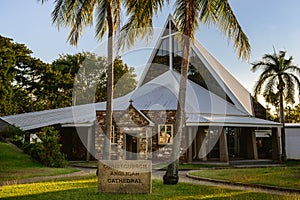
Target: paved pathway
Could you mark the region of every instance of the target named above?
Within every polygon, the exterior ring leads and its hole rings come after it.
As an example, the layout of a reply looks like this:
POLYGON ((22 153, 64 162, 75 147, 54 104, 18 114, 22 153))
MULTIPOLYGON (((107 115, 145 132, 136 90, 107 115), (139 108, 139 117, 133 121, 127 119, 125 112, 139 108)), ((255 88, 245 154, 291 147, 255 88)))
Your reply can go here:
MULTIPOLYGON (((179 181, 182 182, 190 183, 194 184, 210 186, 214 186, 226 188, 231 189, 245 190, 259 192, 269 193, 273 194, 277 194, 286 195, 286 194, 299 195, 299 200, 300 198, 300 192, 294 191, 296 192, 289 192, 275 189, 259 188, 261 187, 248 186, 236 185, 224 183, 220 183, 209 181, 201 180, 197 180, 189 178, 186 176, 188 172, 189 171, 180 171, 179 174, 179 181)), ((152 177, 155 178, 162 179, 163 175, 164 175, 165 171, 154 170, 152 174, 152 177)))

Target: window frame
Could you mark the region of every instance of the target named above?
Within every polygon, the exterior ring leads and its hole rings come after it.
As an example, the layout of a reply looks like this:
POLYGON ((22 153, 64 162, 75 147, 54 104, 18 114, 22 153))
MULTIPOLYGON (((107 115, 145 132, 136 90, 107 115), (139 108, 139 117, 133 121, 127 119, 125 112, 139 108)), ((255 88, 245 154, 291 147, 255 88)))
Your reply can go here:
POLYGON ((174 131, 173 124, 159 124, 158 127, 158 144, 161 145, 169 145, 173 144, 174 136, 174 131), (164 132, 168 132, 166 131, 167 129, 167 127, 171 127, 170 138, 169 137, 169 142, 166 142, 167 139, 165 135, 165 137, 161 136, 161 132, 162 134, 161 130, 163 129, 164 126, 164 132), (162 137, 164 142, 160 142, 162 141, 161 139, 162 137))
POLYGON ((117 144, 117 137, 115 127, 113 124, 111 133, 110 142, 112 144, 117 144))

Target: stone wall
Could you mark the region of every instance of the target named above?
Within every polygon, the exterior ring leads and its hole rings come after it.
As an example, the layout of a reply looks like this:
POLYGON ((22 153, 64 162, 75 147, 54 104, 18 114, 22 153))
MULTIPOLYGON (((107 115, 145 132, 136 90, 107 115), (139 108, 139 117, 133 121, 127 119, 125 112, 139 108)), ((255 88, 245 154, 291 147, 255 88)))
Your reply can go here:
MULTIPOLYGON (((117 135, 117 144, 111 145, 111 159, 125 159, 124 150, 126 150, 124 139, 126 134, 131 133, 145 133, 145 136, 138 135, 139 140, 138 143, 141 148, 146 144, 147 152, 145 153, 140 153, 137 159, 141 159, 164 160, 170 158, 172 147, 172 145, 158 145, 158 125, 165 124, 175 124, 175 119, 176 111, 142 111, 143 115, 132 106, 130 106, 128 110, 124 111, 115 111, 113 115, 114 124, 117 135), (150 126, 149 120, 154 123, 154 126, 150 126)), ((96 116, 97 116, 95 141, 96 155, 96 159, 102 159, 102 151, 104 147, 105 129, 105 119, 106 115, 105 111, 97 111, 96 116)))
POLYGON ((170 124, 175 125, 175 121, 176 111, 172 110, 168 110, 170 111, 142 111, 155 125, 152 129, 152 158, 153 162, 158 162, 170 159, 171 154, 172 150, 172 145, 159 145, 158 142, 158 125, 166 124, 170 124))

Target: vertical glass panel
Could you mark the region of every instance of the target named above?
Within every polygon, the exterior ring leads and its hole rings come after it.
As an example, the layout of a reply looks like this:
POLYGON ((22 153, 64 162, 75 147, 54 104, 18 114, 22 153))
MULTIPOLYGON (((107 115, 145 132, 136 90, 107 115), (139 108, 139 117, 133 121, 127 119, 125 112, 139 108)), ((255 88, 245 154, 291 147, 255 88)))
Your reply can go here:
POLYGON ((172 54, 173 65, 173 69, 174 69, 180 73, 181 71, 182 52, 182 45, 178 42, 178 38, 177 38, 178 36, 173 35, 172 38, 172 45, 173 49, 172 54))
POLYGON ((170 66, 169 59, 169 38, 166 38, 162 40, 160 45, 156 53, 150 66, 143 82, 143 84, 144 84, 159 76, 160 75, 169 70, 169 64, 170 66))

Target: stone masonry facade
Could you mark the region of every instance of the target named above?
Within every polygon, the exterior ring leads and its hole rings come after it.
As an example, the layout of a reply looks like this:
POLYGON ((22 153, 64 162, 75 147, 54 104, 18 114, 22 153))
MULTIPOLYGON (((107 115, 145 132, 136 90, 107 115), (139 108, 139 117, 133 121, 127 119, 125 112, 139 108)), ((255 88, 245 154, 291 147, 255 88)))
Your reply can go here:
MULTIPOLYGON (((111 139, 110 154, 110 159, 115 160, 121 160, 126 159, 126 140, 127 134, 134 136, 137 140, 137 155, 136 159, 140 159, 143 160, 147 159, 158 160, 164 160, 169 158, 171 154, 172 145, 160 145, 158 142, 158 126, 161 125, 166 125, 164 124, 175 126, 175 119, 176 111, 172 110, 166 111, 156 110, 158 111, 139 111, 135 109, 131 104, 128 109, 124 111, 114 111, 113 116, 113 122, 115 135, 115 139, 111 139)), ((105 134, 105 127, 106 111, 97 111, 96 114, 97 119, 96 124, 96 132, 95 141, 96 159, 103 160, 103 153, 105 134)))

